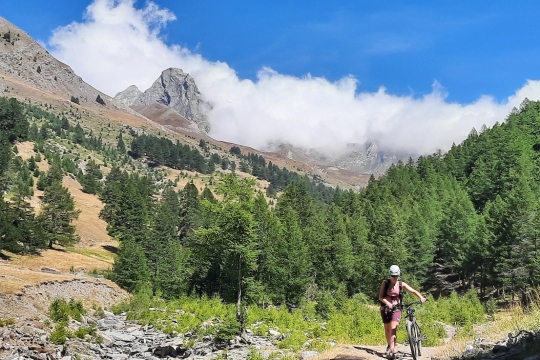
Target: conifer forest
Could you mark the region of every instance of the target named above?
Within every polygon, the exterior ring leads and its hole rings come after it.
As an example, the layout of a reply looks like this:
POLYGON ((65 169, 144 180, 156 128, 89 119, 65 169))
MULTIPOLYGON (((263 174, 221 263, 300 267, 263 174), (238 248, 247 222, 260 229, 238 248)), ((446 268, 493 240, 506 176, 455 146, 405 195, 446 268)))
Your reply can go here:
POLYGON ((217 297, 229 303, 272 304, 293 308, 309 297, 364 295, 374 300, 391 264, 399 264, 405 280, 415 287, 436 296, 475 289, 481 299, 493 296, 521 297, 528 289, 539 285, 540 271, 540 102, 527 101, 492 128, 473 129, 461 144, 454 144, 448 152, 440 152, 395 164, 380 178, 372 177, 366 187, 358 192, 330 188, 315 179, 279 167, 254 154, 242 154, 237 147, 231 153, 236 161, 206 151, 204 143, 196 147, 132 130, 119 134, 114 144, 104 142, 100 135, 83 129, 80 123, 32 104, 0 98, 0 181, 2 188, 0 203, 0 249, 18 253, 32 253, 48 247, 65 246, 78 241, 72 221, 79 215, 73 199, 60 182, 64 175, 75 177, 86 192, 98 196, 105 205, 100 215, 106 222, 109 234, 120 242, 114 266, 107 276, 122 287, 132 292, 144 286, 150 287, 153 293, 171 299, 187 295, 217 297), (201 191, 191 182, 179 190, 153 170, 159 167, 190 170, 208 174, 220 169, 234 171, 216 177, 215 192, 207 188, 201 191), (80 165, 81 159, 55 145, 58 139, 64 139, 93 153, 99 153, 111 169, 107 174, 94 159, 86 159, 84 169, 80 165), (26 162, 17 155, 16 144, 21 141, 32 141, 37 155, 26 162), (41 210, 36 213, 28 202, 35 184, 43 193, 41 210), (255 178, 267 180, 270 185, 265 193, 255 190, 255 178), (49 171, 41 172, 35 164, 41 161, 49 162, 49 171), (234 170, 251 173, 254 177, 238 177, 234 170), (146 167, 135 167, 134 163, 144 163, 146 167))

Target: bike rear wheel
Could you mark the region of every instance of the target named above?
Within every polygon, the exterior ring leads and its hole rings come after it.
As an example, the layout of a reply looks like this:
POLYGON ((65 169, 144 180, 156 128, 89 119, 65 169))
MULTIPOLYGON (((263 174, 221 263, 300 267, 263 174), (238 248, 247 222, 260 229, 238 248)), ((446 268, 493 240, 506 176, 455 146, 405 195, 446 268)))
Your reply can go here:
POLYGON ((406 329, 408 336, 408 340, 411 351, 411 353, 413 360, 417 360, 418 356, 417 345, 416 331, 413 329, 414 325, 411 321, 407 320, 406 323, 406 329))

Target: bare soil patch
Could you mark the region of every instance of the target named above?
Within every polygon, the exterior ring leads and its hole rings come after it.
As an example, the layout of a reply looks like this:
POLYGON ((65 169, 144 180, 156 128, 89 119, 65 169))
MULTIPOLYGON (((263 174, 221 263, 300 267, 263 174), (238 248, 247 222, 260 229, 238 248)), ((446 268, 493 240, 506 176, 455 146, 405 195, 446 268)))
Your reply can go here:
MULTIPOLYGON (((385 353, 386 346, 375 346, 353 345, 339 345, 318 355, 311 359, 316 360, 374 360, 386 358, 384 353, 385 353)), ((408 360, 412 359, 411 353, 409 347, 399 343, 396 350, 398 359, 408 360)), ((431 347, 429 348, 423 348, 421 359, 430 359, 439 357, 439 347, 431 347)), ((381 336, 385 336, 382 333, 381 336)))

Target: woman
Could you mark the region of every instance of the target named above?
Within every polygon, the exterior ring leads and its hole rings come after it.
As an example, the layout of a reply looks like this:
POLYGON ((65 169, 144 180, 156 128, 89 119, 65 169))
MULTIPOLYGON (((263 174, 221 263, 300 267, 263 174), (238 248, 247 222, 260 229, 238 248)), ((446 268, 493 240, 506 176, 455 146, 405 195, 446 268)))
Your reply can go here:
POLYGON ((381 303, 381 316, 383 321, 387 343, 387 356, 388 354, 390 359, 395 357, 396 336, 397 328, 401 319, 401 310, 397 307, 400 305, 403 289, 404 289, 418 297, 423 304, 427 300, 420 293, 404 282, 399 279, 400 273, 400 268, 396 265, 392 265, 389 270, 390 274, 390 279, 384 280, 381 284, 379 295, 379 300, 381 303))

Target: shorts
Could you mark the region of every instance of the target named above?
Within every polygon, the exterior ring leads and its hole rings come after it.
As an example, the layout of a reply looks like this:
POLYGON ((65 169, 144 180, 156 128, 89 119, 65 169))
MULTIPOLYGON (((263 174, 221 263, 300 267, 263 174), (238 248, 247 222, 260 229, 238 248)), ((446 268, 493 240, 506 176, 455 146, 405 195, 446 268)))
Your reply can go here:
POLYGON ((397 309, 389 310, 384 307, 381 307, 381 317, 383 321, 383 323, 397 322, 399 323, 401 319, 401 310, 397 309))

